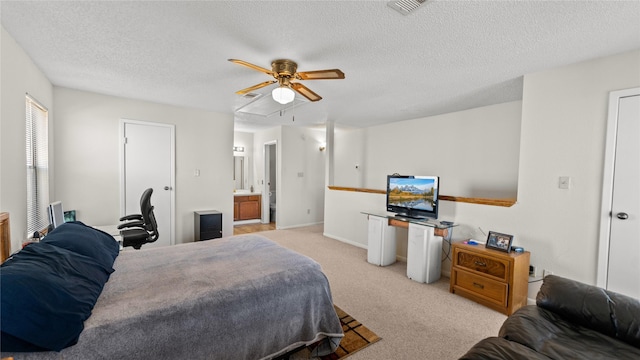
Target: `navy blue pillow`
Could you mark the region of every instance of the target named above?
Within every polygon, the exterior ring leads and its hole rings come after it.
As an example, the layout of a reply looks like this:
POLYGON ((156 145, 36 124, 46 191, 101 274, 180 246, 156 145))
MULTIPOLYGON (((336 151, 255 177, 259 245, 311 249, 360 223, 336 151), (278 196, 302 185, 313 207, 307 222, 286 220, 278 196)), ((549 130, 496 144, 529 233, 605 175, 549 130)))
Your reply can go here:
POLYGON ((79 254, 87 256, 93 259, 107 269, 111 269, 114 262, 119 253, 119 245, 112 236, 104 232, 88 226, 78 221, 64 223, 56 228, 42 239, 41 242, 50 244, 73 251, 79 254))
POLYGON ((84 327, 84 322, 89 316, 105 284, 113 270, 112 265, 117 254, 112 248, 118 249, 118 244, 107 234, 80 224, 71 224, 60 226, 39 243, 29 245, 6 260, 0 268, 0 312, 1 346, 3 352, 44 351, 49 350, 59 351, 76 343, 84 327), (96 232, 101 235, 93 236, 90 232, 96 232))

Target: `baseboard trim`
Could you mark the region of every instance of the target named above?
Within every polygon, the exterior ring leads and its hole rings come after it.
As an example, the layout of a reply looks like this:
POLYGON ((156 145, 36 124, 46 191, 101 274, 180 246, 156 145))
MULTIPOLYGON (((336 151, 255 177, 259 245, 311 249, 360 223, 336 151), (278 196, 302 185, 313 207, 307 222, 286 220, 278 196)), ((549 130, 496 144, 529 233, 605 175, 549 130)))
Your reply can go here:
POLYGON ((367 246, 360 243, 355 242, 350 240, 329 234, 330 233, 323 232, 323 236, 351 245, 361 248, 365 249, 369 249, 368 248, 367 246))
POLYGON ((276 221, 276 229, 280 230, 293 229, 298 228, 311 226, 324 224, 324 222, 320 222, 312 223, 302 224, 287 226, 282 227, 278 226, 278 224, 276 221))

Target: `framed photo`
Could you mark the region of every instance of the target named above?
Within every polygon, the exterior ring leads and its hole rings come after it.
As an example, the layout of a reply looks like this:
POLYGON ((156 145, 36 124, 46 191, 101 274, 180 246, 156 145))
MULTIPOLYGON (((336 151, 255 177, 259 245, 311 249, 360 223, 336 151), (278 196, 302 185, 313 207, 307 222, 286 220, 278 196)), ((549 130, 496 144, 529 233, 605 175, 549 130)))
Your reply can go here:
POLYGON ((490 231, 487 238, 486 247, 492 249, 506 252, 510 252, 513 239, 514 236, 490 231))

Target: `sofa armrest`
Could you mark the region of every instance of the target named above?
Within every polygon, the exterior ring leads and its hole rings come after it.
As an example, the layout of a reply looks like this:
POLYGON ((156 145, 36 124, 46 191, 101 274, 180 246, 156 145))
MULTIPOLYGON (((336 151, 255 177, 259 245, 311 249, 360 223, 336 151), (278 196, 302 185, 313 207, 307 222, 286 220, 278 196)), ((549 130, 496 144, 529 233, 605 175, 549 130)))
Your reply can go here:
POLYGON ((485 339, 484 339, 475 345, 465 354, 458 360, 511 360, 516 359, 539 360, 550 360, 550 358, 533 350, 526 346, 519 343, 510 341, 500 337, 490 337, 485 339))
POLYGON ((544 280, 536 299, 537 306, 553 312, 572 322, 626 342, 635 347, 640 348, 640 301, 633 298, 597 287, 557 276, 549 275, 544 280))

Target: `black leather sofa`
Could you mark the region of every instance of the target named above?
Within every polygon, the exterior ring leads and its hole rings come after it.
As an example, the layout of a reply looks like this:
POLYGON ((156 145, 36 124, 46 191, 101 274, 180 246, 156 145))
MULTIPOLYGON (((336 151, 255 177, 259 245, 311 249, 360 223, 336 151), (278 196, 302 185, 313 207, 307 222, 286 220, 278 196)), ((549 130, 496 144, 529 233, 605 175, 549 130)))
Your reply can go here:
POLYGON ((461 359, 465 360, 480 359, 640 359, 640 300, 558 276, 550 275, 545 278, 536 299, 536 305, 529 305, 521 308, 505 320, 497 337, 486 338, 472 347, 461 359))

